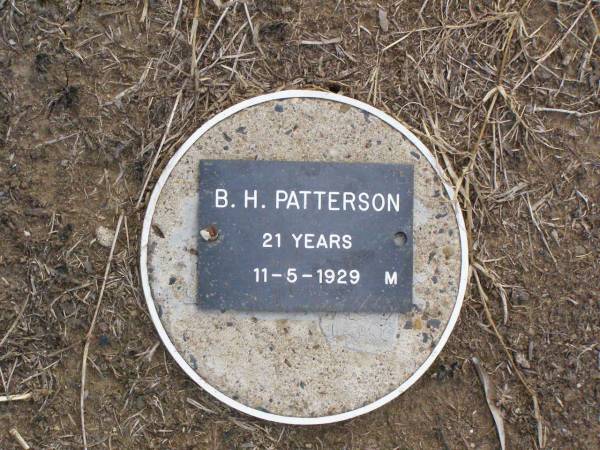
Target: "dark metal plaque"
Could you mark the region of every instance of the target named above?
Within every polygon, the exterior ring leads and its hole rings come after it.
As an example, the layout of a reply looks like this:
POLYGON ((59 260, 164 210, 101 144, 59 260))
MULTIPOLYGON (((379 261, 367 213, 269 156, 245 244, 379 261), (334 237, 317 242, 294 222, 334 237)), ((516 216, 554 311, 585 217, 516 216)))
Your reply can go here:
POLYGON ((202 309, 284 312, 360 312, 381 313, 406 312, 412 308, 413 260, 413 169, 412 165, 228 160, 202 160, 200 164, 200 190, 198 263, 199 279, 198 303, 202 309))

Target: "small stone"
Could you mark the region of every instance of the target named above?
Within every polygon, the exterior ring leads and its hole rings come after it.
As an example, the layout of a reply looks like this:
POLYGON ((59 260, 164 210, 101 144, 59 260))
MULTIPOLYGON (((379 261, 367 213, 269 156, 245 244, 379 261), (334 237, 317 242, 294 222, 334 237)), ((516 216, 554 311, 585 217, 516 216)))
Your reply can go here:
POLYGON ((454 255, 454 249, 450 246, 445 246, 444 248, 443 246, 442 252, 445 258, 448 259, 454 255))
POLYGON ((389 28, 389 21, 387 17, 387 12, 382 8, 380 8, 378 12, 378 16, 379 22, 380 27, 383 32, 388 32, 389 28))
POLYGON ((529 302, 530 297, 528 292, 521 288, 516 288, 512 290, 511 297, 511 302, 520 304, 524 304, 529 302))
POLYGON ((86 272, 86 273, 90 274, 94 273, 93 267, 92 263, 88 260, 84 260, 86 261, 83 261, 83 267, 86 272))
POLYGON ((419 330, 421 330, 423 327, 423 320, 422 322, 421 318, 416 318, 413 323, 413 325, 414 329, 419 330))
POLYGON ((530 363, 524 355, 524 354, 517 352, 515 355, 515 362, 521 367, 525 369, 530 369, 531 367, 530 363))
POLYGON ((98 226, 96 229, 96 236, 97 242, 101 245, 105 247, 110 248, 114 239, 114 232, 111 230, 103 226, 98 226))
POLYGON ((143 396, 138 396, 135 401, 135 407, 140 410, 144 408, 145 406, 145 402, 143 396))
POLYGON ((545 69, 541 69, 537 71, 538 76, 541 80, 546 81, 552 78, 552 73, 548 71, 545 69))
POLYGON ((429 319, 427 322, 427 326, 430 328, 439 328, 441 324, 441 321, 438 319, 429 319))

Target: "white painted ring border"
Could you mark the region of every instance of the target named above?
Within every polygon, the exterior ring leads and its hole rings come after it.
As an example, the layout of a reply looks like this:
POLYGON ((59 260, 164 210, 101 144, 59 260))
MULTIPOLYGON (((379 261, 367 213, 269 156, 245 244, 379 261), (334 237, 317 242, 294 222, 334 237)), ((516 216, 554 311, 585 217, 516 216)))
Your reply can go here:
POLYGON ((346 104, 364 110, 380 119, 398 131, 411 141, 427 159, 437 173, 443 184, 450 199, 456 199, 453 190, 437 161, 431 153, 419 139, 403 125, 386 113, 358 100, 327 92, 307 90, 287 90, 259 96, 243 101, 223 111, 210 119, 191 135, 170 160, 159 178, 152 192, 145 215, 141 234, 140 257, 140 272, 143 290, 152 321, 163 343, 171 355, 189 377, 210 394, 229 406, 249 415, 262 419, 275 422, 298 425, 315 425, 331 423, 347 420, 377 409, 394 399, 411 387, 430 367, 445 345, 458 319, 466 289, 469 259, 466 228, 459 204, 454 200, 453 205, 459 230, 461 250, 461 266, 459 288, 455 304, 449 322, 432 352, 418 369, 396 389, 374 402, 351 411, 322 417, 304 417, 284 416, 265 412, 247 406, 225 395, 200 377, 196 371, 191 368, 179 353, 171 341, 159 317, 151 292, 147 267, 147 250, 152 219, 159 196, 172 171, 183 156, 199 138, 217 123, 242 110, 265 102, 293 98, 317 98, 346 104))

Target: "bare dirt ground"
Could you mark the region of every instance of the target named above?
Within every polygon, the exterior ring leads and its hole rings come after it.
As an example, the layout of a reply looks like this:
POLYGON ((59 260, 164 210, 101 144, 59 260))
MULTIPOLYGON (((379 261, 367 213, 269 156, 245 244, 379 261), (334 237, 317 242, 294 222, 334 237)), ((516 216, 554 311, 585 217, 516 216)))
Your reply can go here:
POLYGON ((299 0, 295 1, 201 2, 195 17, 195 1, 0 1, 0 449, 21 448, 12 428, 34 449, 82 448, 81 404, 83 351, 89 342, 83 394, 87 448, 282 449, 499 449, 498 436, 472 358, 477 357, 490 380, 489 401, 501 411, 509 449, 597 449, 600 441, 600 164, 598 3, 590 1, 337 1, 299 0), (472 276, 463 311, 449 343, 431 370, 407 393, 374 413, 341 424, 306 428, 278 425, 255 420, 222 406, 188 380, 159 344, 140 292, 137 265, 137 244, 146 195, 164 164, 184 140, 209 117, 244 98, 285 88, 327 89, 371 103, 406 123, 432 150, 458 186, 470 233, 472 276), (121 214, 124 218, 100 304, 101 290, 110 249, 98 243, 96 229, 101 225, 113 231, 121 214), (98 316, 88 336, 98 304, 98 316))

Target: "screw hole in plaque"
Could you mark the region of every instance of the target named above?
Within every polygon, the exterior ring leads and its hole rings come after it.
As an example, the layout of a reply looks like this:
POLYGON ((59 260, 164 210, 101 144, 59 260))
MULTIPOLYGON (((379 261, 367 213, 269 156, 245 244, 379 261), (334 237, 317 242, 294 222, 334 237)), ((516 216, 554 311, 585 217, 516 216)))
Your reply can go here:
POLYGON ((407 234, 401 231, 399 231, 394 234, 394 244, 398 247, 403 247, 407 242, 407 234))

